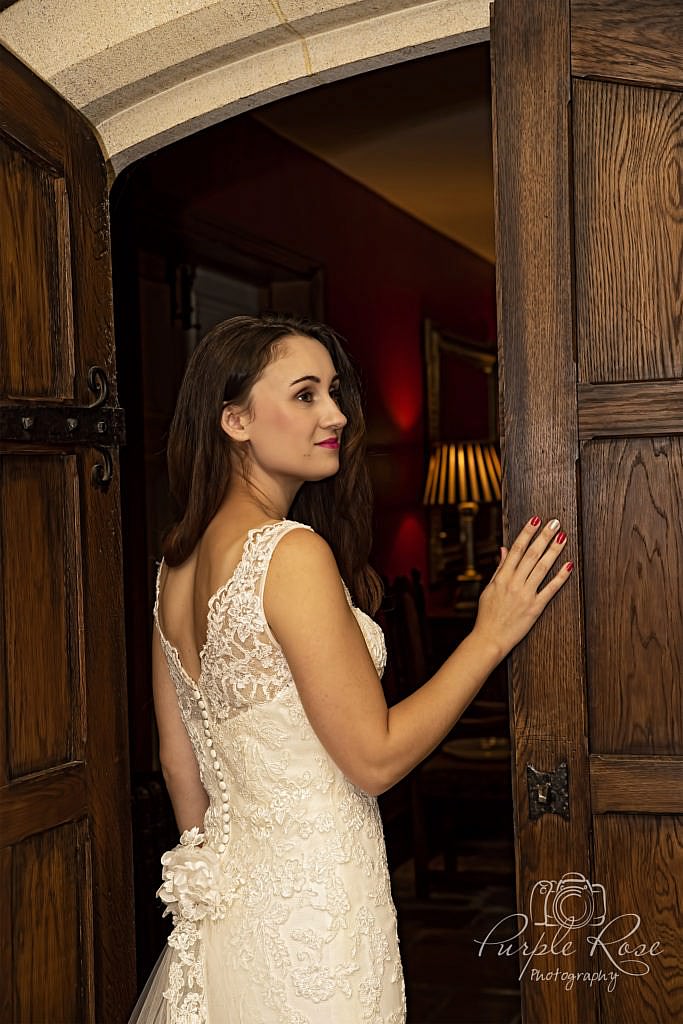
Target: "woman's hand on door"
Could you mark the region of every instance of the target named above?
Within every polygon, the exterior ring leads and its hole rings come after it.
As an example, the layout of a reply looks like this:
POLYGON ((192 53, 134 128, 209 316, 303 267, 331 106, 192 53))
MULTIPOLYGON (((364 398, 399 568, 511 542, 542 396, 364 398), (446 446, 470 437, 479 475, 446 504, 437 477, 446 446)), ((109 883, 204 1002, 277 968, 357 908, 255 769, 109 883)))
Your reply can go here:
POLYGON ((573 562, 563 562, 561 567, 543 588, 539 590, 540 585, 563 552, 567 542, 567 536, 561 529, 558 519, 552 519, 539 531, 541 520, 535 515, 525 526, 509 549, 501 548, 501 560, 493 577, 480 596, 478 614, 473 633, 487 639, 501 648, 501 660, 530 630, 551 600, 568 580, 573 568, 573 562))

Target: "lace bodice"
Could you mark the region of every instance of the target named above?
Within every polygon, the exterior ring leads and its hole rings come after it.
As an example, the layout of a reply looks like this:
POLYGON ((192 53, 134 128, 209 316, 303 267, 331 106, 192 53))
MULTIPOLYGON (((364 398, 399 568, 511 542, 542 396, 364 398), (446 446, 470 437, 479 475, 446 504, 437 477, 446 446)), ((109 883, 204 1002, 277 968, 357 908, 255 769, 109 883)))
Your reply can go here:
MULTIPOLYGON (((270 700, 285 687, 292 684, 291 673, 283 654, 267 624, 263 608, 263 594, 267 569, 276 543, 291 529, 312 529, 302 523, 284 521, 248 531, 242 555, 231 577, 209 598, 206 641, 200 653, 201 673, 197 686, 183 668, 178 651, 159 631, 163 649, 179 676, 178 694, 184 710, 190 710, 194 689, 199 688, 209 714, 220 721, 270 700)), ((386 647, 381 629, 367 614, 354 607, 347 585, 343 584, 347 598, 353 609, 379 675, 383 673, 386 663, 386 647)), ((155 620, 158 626, 159 572, 155 608, 155 620)))
MULTIPOLYGON (((250 531, 234 574, 209 600, 206 641, 200 655, 201 675, 194 681, 159 627, 159 583, 154 615, 184 721, 197 757, 201 778, 210 800, 202 832, 185 833, 178 848, 164 855, 164 882, 159 893, 173 914, 175 927, 168 943, 173 953, 166 992, 169 1024, 210 1022, 309 1024, 320 1021, 380 1024, 404 1024, 403 983, 381 823, 376 800, 351 783, 327 754, 308 721, 283 652, 268 627, 263 608, 263 592, 270 559, 279 540, 292 529, 311 528, 286 520, 250 531)), ((379 675, 385 667, 386 653, 382 631, 372 619, 354 606, 344 587, 379 675)))

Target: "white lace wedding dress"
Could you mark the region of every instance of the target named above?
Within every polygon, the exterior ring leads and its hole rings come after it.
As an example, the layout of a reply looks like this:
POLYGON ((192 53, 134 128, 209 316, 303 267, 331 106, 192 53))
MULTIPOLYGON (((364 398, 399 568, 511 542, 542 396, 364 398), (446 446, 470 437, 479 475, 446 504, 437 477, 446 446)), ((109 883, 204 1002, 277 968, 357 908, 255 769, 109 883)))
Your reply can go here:
MULTIPOLYGON (((404 1024, 406 1015, 403 978, 382 828, 376 800, 352 784, 332 761, 309 724, 286 660, 265 621, 262 600, 266 572, 275 546, 288 531, 306 526, 286 520, 250 531, 236 572, 209 601, 207 640, 201 654, 201 676, 195 683, 183 668, 177 650, 160 634, 184 721, 197 754, 202 780, 210 799, 202 833, 195 829, 182 835, 180 845, 163 856, 161 897, 173 914, 174 930, 130 1020, 145 1024, 404 1024)), ((353 608, 378 673, 384 670, 386 655, 382 630, 369 616, 353 608)))

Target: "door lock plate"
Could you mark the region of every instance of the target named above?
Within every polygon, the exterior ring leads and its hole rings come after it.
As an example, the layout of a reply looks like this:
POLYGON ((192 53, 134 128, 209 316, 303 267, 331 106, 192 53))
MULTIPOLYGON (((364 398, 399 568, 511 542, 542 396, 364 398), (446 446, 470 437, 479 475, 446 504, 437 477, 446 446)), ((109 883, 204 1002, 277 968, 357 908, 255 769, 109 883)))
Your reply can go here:
POLYGON ((537 770, 531 764, 527 764, 527 779, 529 810, 529 820, 535 820, 545 813, 556 813, 569 821, 568 766, 566 762, 561 762, 554 771, 546 772, 537 770))

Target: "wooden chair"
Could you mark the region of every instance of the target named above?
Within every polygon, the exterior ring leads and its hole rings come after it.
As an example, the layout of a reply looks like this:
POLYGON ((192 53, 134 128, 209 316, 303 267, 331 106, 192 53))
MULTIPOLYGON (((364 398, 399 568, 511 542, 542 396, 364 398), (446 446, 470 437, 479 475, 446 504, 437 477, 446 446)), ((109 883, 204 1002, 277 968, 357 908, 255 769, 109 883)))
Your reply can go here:
MULTIPOLYGON (((387 703, 390 707, 408 696, 426 678, 427 672, 424 638, 426 626, 420 619, 419 606, 411 595, 413 580, 403 576, 390 583, 384 579, 385 592, 382 605, 376 617, 384 632, 387 649, 387 664, 382 681, 387 703)), ((391 868, 409 859, 412 855, 412 777, 408 776, 378 798, 384 826, 388 859, 391 868)))
POLYGON ((412 577, 398 576, 392 585, 385 585, 385 595, 381 610, 382 622, 387 643, 388 659, 387 667, 390 671, 396 699, 400 700, 408 696, 428 678, 431 669, 429 637, 424 610, 424 596, 417 571, 413 570, 412 577))
MULTIPOLYGON (((473 702, 440 747, 408 776, 417 897, 428 898, 431 887, 451 881, 458 870, 458 854, 466 840, 476 842, 500 835, 504 842, 511 836, 512 822, 511 779, 509 751, 505 746, 508 730, 508 713, 506 701, 482 699, 473 702), (429 863, 436 852, 444 853, 444 870, 432 870, 429 863), (463 756, 463 746, 468 749, 468 739, 471 744, 470 756, 463 756)), ((432 665, 424 595, 418 572, 412 571, 410 579, 400 576, 388 590, 387 600, 391 603, 392 612, 387 641, 392 650, 397 693, 402 700, 425 682, 437 666, 432 665)))

